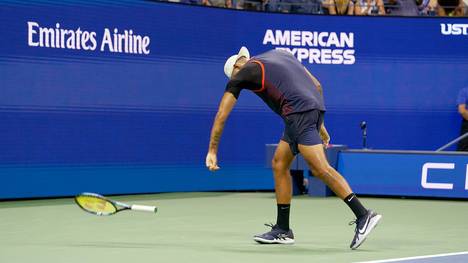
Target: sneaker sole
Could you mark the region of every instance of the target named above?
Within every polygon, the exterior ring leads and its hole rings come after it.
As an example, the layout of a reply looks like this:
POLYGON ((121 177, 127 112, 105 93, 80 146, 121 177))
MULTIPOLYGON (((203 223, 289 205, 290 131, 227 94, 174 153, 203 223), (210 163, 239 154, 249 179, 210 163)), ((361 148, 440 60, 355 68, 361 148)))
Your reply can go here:
POLYGON ((278 239, 272 240, 265 239, 258 237, 254 237, 254 241, 255 241, 261 244, 294 244, 294 239, 286 238, 288 239, 280 240, 276 240, 278 239))
POLYGON ((367 233, 365 233, 362 237, 361 241, 360 242, 355 244, 355 246, 350 249, 354 250, 357 249, 367 238, 368 236, 372 231, 378 224, 382 217, 382 215, 376 215, 375 217, 370 220, 372 220, 369 224, 367 233))

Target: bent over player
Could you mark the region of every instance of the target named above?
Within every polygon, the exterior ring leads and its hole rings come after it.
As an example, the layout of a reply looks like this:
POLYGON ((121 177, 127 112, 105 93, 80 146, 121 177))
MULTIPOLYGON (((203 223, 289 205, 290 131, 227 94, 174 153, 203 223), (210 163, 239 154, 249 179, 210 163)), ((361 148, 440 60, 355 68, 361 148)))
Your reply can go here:
POLYGON ((211 132, 208 154, 206 158, 206 165, 210 171, 218 170, 217 157, 218 146, 225 123, 237 100, 242 89, 247 89, 252 91, 260 97, 273 111, 281 116, 285 124, 285 129, 272 160, 277 206, 277 221, 267 233, 253 236, 255 241, 262 244, 294 244, 294 235, 289 225, 290 205, 292 197, 291 177, 289 170, 295 155, 301 153, 314 175, 322 180, 340 198, 347 204, 356 216, 356 225, 354 237, 350 245, 351 250, 359 247, 379 221, 382 216, 364 207, 353 192, 345 179, 333 168, 329 164, 325 155, 322 143, 328 144, 329 136, 323 124, 325 108, 320 83, 293 55, 285 51, 272 50, 251 58, 247 49, 243 46, 237 54, 232 56, 226 61, 224 68, 225 73, 230 80, 220 103, 211 132))

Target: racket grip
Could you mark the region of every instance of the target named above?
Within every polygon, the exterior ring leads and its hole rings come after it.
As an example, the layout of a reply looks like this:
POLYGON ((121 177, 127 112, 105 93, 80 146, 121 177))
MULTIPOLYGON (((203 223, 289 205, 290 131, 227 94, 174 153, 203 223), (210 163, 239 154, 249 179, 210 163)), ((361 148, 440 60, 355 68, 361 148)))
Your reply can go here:
POLYGON ((151 212, 156 213, 157 211, 157 207, 153 206, 137 205, 131 205, 131 210, 138 211, 147 212, 151 212))

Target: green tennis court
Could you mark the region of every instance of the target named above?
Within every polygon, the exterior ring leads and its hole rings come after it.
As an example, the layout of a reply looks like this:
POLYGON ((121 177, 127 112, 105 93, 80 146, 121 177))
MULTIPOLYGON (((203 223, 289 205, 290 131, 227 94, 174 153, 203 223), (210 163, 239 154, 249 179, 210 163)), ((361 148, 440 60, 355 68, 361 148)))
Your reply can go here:
POLYGON ((296 238, 296 245, 258 245, 252 239, 253 235, 268 230, 262 223, 275 222, 276 207, 273 193, 173 193, 163 194, 112 197, 116 200, 141 204, 156 205, 160 208, 158 214, 125 211, 109 217, 98 217, 85 213, 76 206, 71 198, 45 200, 0 202, 0 262, 133 262, 244 262, 354 262, 468 251, 468 203, 458 201, 439 201, 377 198, 361 198, 365 204, 383 214, 383 220, 367 241, 355 252, 348 247, 353 235, 354 227, 347 224, 354 216, 342 201, 334 197, 324 198, 299 197, 294 199, 291 222, 296 238))

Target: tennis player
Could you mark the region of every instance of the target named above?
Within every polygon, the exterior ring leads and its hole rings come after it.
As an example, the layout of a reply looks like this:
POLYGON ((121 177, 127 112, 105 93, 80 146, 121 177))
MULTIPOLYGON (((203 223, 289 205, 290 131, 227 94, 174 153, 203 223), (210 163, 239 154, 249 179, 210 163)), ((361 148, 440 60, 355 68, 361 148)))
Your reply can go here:
POLYGON ((324 145, 328 144, 330 138, 323 124, 323 120, 325 109, 320 82, 288 51, 272 50, 251 58, 247 49, 243 46, 238 53, 228 58, 223 69, 229 80, 212 127, 208 153, 206 157, 206 166, 211 172, 220 169, 217 162, 217 151, 224 125, 240 94, 241 90, 245 89, 250 90, 256 94, 276 113, 281 116, 285 124, 285 129, 272 160, 277 206, 277 220, 275 225, 271 225, 271 230, 263 234, 255 235, 253 240, 262 244, 294 244, 294 236, 289 224, 290 207, 292 196, 292 189, 290 171, 290 166, 296 154, 301 153, 314 175, 322 180, 340 198, 346 203, 356 216, 356 220, 352 222, 356 224, 354 237, 350 245, 350 249, 355 249, 361 245, 383 216, 365 208, 353 192, 345 179, 333 168, 329 165, 324 152, 324 145))

